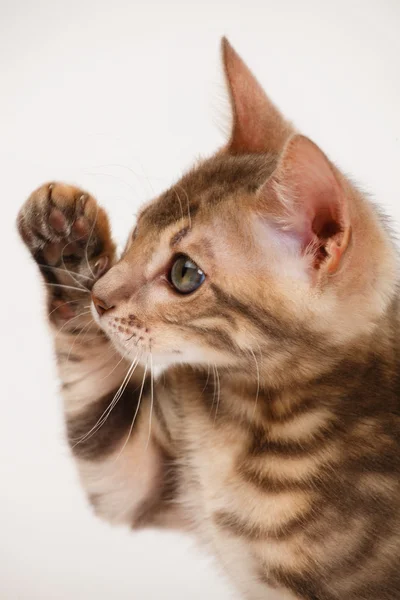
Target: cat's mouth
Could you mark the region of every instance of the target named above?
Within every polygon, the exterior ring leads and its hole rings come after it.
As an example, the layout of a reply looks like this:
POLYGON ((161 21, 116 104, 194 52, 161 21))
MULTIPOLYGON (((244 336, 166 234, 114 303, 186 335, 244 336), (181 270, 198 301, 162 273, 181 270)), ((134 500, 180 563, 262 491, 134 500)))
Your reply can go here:
POLYGON ((113 344, 118 352, 127 360, 140 363, 144 366, 153 367, 164 369, 177 364, 184 364, 208 365, 209 361, 220 364, 224 362, 223 357, 214 353, 209 349, 192 341, 181 338, 173 331, 158 330, 148 325, 133 313, 124 313, 114 310, 107 310, 103 315, 99 315, 92 303, 92 313, 94 319, 113 344))
POLYGON ((92 302, 91 307, 93 318, 110 339, 115 343, 120 351, 131 354, 134 352, 150 353, 152 349, 153 341, 150 330, 138 317, 131 313, 125 316, 121 316, 108 310, 103 316, 99 315, 92 302))

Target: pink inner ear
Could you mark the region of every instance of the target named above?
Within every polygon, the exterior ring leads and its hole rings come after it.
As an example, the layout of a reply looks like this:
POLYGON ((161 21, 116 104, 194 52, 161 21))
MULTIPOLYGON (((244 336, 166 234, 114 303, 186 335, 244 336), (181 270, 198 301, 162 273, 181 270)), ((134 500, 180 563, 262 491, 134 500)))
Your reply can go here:
POLYGON ((316 214, 314 219, 312 223, 312 230, 315 235, 322 240, 324 239, 328 239, 341 231, 340 220, 333 215, 329 207, 321 207, 320 211, 316 214))
POLYGON ((296 134, 288 143, 282 154, 281 160, 272 179, 266 183, 266 190, 280 200, 275 206, 274 211, 279 212, 279 222, 283 222, 286 229, 290 230, 300 238, 301 244, 304 249, 312 246, 316 254, 316 260, 318 264, 328 255, 327 244, 329 240, 340 238, 348 226, 346 201, 340 185, 327 158, 319 148, 307 138, 296 134))

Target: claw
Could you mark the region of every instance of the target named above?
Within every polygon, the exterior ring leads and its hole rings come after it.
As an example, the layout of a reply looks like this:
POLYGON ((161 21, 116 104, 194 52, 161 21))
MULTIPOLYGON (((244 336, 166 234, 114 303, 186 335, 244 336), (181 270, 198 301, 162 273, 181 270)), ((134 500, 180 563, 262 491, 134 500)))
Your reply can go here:
POLYGON ((109 259, 108 256, 103 256, 95 263, 94 268, 94 273, 96 277, 100 277, 104 274, 107 269, 109 263, 109 259))

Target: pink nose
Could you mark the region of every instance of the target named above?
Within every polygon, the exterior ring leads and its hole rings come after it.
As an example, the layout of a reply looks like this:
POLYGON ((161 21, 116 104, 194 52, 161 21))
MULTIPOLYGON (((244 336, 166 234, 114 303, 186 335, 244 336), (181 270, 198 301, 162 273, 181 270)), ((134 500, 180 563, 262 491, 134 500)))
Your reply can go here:
POLYGON ((96 309, 96 310, 100 317, 107 311, 115 307, 113 306, 108 306, 106 302, 92 293, 92 301, 96 309))

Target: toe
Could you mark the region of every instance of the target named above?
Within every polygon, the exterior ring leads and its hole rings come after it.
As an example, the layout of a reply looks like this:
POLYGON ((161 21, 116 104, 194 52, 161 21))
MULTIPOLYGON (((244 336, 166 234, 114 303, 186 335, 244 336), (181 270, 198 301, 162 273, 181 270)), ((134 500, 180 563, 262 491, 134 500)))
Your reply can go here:
POLYGON ((49 225, 58 233, 62 233, 66 231, 67 227, 67 221, 64 215, 60 210, 56 208, 51 211, 49 215, 49 225))

